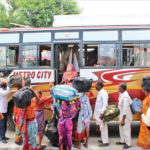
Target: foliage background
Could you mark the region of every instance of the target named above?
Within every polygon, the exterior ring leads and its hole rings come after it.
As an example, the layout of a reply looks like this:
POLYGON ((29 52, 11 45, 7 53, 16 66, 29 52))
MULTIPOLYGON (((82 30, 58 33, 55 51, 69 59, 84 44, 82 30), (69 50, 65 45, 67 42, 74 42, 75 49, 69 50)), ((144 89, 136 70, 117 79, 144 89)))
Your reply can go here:
POLYGON ((79 14, 81 10, 80 9, 78 6, 76 1, 72 0, 28 0, 6 0, 6 4, 1 2, 0 3, 0 28, 9 28, 13 26, 9 24, 12 23, 13 23, 25 25, 33 27, 51 27, 53 22, 53 19, 54 15, 61 15, 61 5, 63 1, 63 15, 75 14, 79 14))

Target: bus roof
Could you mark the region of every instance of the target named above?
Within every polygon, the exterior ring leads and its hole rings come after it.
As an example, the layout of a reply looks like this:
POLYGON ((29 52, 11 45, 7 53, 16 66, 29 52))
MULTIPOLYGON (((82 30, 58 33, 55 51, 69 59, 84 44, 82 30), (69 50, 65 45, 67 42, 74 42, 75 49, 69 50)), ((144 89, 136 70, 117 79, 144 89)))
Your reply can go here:
POLYGON ((86 29, 84 30, 89 29, 126 29, 130 28, 132 29, 136 28, 134 29, 143 28, 147 29, 145 28, 150 28, 150 25, 131 25, 133 26, 129 25, 124 25, 120 26, 116 25, 111 26, 105 25, 107 26, 87 26, 71 27, 57 27, 41 28, 9 28, 11 29, 7 28, 0 28, 0 32, 8 32, 23 31, 40 31, 55 30, 77 30, 84 29, 82 30, 86 29))

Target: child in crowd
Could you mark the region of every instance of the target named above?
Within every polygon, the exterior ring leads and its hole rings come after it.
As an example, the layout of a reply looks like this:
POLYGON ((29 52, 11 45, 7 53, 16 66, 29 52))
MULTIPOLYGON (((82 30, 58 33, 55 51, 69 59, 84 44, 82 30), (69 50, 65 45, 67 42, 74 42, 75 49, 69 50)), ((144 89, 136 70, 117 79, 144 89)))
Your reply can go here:
POLYGON ((92 110, 91 105, 90 105, 88 96, 84 93, 83 92, 80 98, 79 97, 80 101, 81 109, 80 109, 78 121, 77 127, 78 137, 78 145, 74 147, 81 148, 80 139, 81 134, 84 129, 86 132, 86 141, 84 145, 87 149, 88 147, 89 132, 90 120, 92 116, 92 110))

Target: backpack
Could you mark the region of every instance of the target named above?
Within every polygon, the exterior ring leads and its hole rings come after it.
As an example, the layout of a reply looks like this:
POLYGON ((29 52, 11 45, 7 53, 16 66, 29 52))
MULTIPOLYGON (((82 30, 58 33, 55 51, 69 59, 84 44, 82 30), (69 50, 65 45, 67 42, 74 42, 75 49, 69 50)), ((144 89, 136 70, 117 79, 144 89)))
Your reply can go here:
POLYGON ((35 95, 33 91, 26 87, 22 88, 19 90, 12 96, 14 101, 15 106, 19 108, 24 108, 29 105, 31 104, 31 100, 34 96, 35 98, 35 95))

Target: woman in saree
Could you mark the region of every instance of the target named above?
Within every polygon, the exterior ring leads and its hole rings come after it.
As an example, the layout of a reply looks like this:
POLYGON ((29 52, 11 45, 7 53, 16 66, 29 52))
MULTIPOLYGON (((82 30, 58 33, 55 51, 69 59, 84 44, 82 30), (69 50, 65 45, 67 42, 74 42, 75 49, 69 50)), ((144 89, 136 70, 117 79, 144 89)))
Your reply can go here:
POLYGON ((35 109, 35 115, 37 120, 38 126, 38 136, 39 144, 38 142, 39 146, 38 149, 41 149, 42 145, 41 146, 44 133, 45 123, 44 109, 50 109, 51 103, 51 96, 48 96, 42 97, 42 91, 40 90, 38 90, 37 93, 40 99, 35 109))
MULTIPOLYGON (((146 124, 144 121, 144 120, 141 119, 140 126, 140 130, 138 139, 137 144, 139 146, 143 148, 144 149, 150 149, 150 129, 146 124)), ((142 87, 144 92, 146 96, 144 100, 143 101, 142 110, 138 111, 143 115, 146 116, 147 114, 147 112, 150 107, 150 78, 149 76, 149 81, 147 81, 147 82, 144 86, 144 82, 143 81, 142 87), (149 86, 149 87, 147 86, 148 84, 149 86)))
POLYGON ((37 121, 35 117, 35 109, 39 101, 39 98, 35 91, 31 88, 28 89, 32 90, 35 93, 36 99, 34 98, 31 99, 31 104, 22 109, 19 109, 19 116, 16 121, 19 131, 22 133, 23 142, 24 146, 23 145, 23 150, 35 150, 39 149, 37 147, 36 137, 37 139, 38 126, 37 121))
MULTIPOLYGON (((61 84, 66 84, 72 86, 72 82, 74 78, 78 76, 78 73, 76 72, 74 67, 73 64, 68 64, 67 66, 67 70, 66 71, 63 75, 62 79, 61 84)), ((78 114, 73 120, 73 129, 74 141, 77 142, 78 141, 77 126, 78 114)), ((81 141, 84 141, 84 135, 85 135, 84 131, 82 131, 81 136, 81 141)))
MULTIPOLYGON (((22 135, 18 128, 18 125, 16 121, 15 130, 15 143, 20 146, 20 144, 21 146, 23 142, 22 139, 22 135)), ((15 122, 18 118, 19 114, 19 108, 15 106, 14 107, 14 116, 15 122)), ((22 87, 22 88, 26 86, 25 79, 25 77, 22 78, 22 87)), ((19 88, 17 89, 19 90, 21 87, 19 88)))
POLYGON ((59 111, 59 120, 58 124, 59 140, 59 144, 60 150, 67 150, 71 150, 72 146, 72 132, 73 126, 72 119, 76 116, 78 112, 78 108, 79 104, 78 102, 74 103, 67 101, 63 100, 60 100, 59 111), (64 148, 65 146, 65 149, 64 148))
POLYGON ((63 75, 62 79, 61 84, 67 84, 71 85, 71 81, 72 82, 74 78, 78 76, 78 74, 75 70, 73 65, 72 64, 68 64, 67 66, 67 70, 66 71, 63 75))

